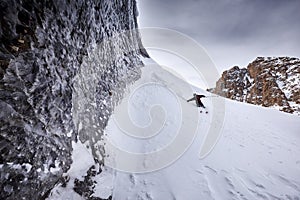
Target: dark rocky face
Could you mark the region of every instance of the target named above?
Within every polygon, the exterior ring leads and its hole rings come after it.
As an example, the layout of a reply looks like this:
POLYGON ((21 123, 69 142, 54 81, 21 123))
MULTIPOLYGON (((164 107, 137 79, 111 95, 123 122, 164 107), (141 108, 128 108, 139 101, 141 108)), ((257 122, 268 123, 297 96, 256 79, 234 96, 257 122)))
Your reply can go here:
POLYGON ((270 58, 258 57, 256 60, 249 64, 247 68, 240 69, 239 67, 235 67, 223 73, 221 78, 217 81, 216 88, 213 89, 213 92, 222 96, 232 99, 253 104, 261 105, 266 107, 277 106, 284 112, 293 113, 293 112, 300 113, 300 88, 299 84, 300 72, 300 60, 296 58, 283 57, 275 58, 270 58))
MULTIPOLYGON (((137 56, 142 52, 137 49, 131 50, 124 44, 115 45, 129 53, 123 53, 114 48, 100 49, 104 56, 95 63, 97 70, 96 88, 97 104, 95 109, 103 119, 98 127, 97 137, 78 131, 77 126, 81 119, 74 120, 72 111, 74 99, 74 77, 80 72, 84 71, 83 61, 90 51, 105 39, 121 31, 135 29, 137 25, 136 18, 136 4, 134 0, 113 1, 109 0, 99 1, 95 0, 81 1, 39 1, 25 0, 21 1, 4 0, 0 1, 0 42, 0 149, 1 153, 0 162, 0 199, 42 199, 46 197, 53 186, 61 181, 62 174, 68 170, 72 161, 71 156, 72 150, 71 141, 77 139, 79 134, 82 141, 94 141, 90 138, 101 139, 101 134, 114 107, 109 105, 103 108, 103 100, 116 103, 122 98, 122 93, 128 82, 136 80, 140 76, 139 66, 141 62, 137 56), (118 71, 121 67, 126 73, 122 75, 122 82, 118 71), (119 96, 112 98, 113 91, 118 91, 119 96), (127 60, 121 63, 117 60, 127 60), (111 58, 105 60, 105 56, 111 58)), ((141 45, 138 34, 133 34, 130 41, 132 45, 141 45)), ((94 143, 90 142, 89 145, 95 154, 95 159, 101 162, 95 151, 94 143)), ((87 85, 84 79, 77 78, 76 81, 83 85, 87 85)))

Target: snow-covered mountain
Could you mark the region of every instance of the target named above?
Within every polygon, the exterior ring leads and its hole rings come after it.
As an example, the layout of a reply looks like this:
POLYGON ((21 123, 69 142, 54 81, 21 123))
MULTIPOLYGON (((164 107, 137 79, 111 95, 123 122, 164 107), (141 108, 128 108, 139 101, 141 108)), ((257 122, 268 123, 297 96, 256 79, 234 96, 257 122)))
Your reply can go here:
MULTIPOLYGON (((221 98, 217 98, 225 101, 225 116, 219 138, 211 152, 205 158, 200 158, 199 154, 210 128, 214 126, 213 117, 214 113, 223 112, 213 107, 212 99, 207 98, 203 101, 207 108, 208 114, 201 113, 194 103, 187 103, 186 99, 192 96, 191 91, 184 89, 187 83, 160 67, 147 64, 142 70, 142 77, 130 87, 121 103, 117 106, 109 121, 105 131, 106 139, 105 149, 107 154, 105 159, 106 167, 101 168, 102 173, 87 176, 86 172, 94 163, 91 152, 79 143, 73 143, 74 149, 73 157, 74 161, 70 171, 66 175, 70 176, 70 180, 65 187, 57 186, 52 192, 49 199, 82 199, 73 190, 74 180, 91 183, 86 189, 91 197, 97 197, 106 198, 110 196, 116 200, 122 199, 135 200, 151 200, 162 199, 167 200, 232 199, 250 200, 255 199, 269 200, 278 199, 299 199, 300 195, 300 131, 300 117, 279 111, 274 108, 266 108, 259 106, 221 98), (194 137, 189 141, 188 146, 179 156, 167 165, 163 164, 166 158, 163 153, 159 153, 154 157, 148 155, 154 152, 161 152, 177 139, 179 127, 186 125, 190 127, 194 123, 198 124, 196 129, 188 129, 185 134, 188 139, 191 131, 195 131, 194 137), (121 124, 119 120, 124 114, 124 108, 128 109, 132 123, 144 127, 164 121, 162 128, 150 137, 144 138, 145 131, 138 131, 134 136, 126 131, 128 119, 125 120, 127 124, 121 124), (119 150, 139 156, 132 160, 120 156, 119 150), (164 111, 160 114, 154 105, 159 105, 164 111), (162 166, 156 170, 151 170, 153 166, 162 166), (140 172, 145 168, 150 170, 147 172, 140 172), (179 88, 171 91, 167 89, 173 88, 179 88), (191 113, 185 116, 184 112, 191 113), (118 170, 109 167, 119 168, 118 170), (113 147, 118 147, 118 151, 113 147)), ((192 90, 209 96, 210 94, 201 89, 190 86, 192 90)), ((98 171, 97 165, 93 171, 98 171)))
MULTIPOLYGON (((0 4, 0 42, 0 199, 167 199, 296 199, 300 196, 299 171, 299 118, 278 111, 218 98, 204 100, 208 113, 200 113, 195 104, 185 102, 194 91, 211 95, 191 85, 148 60, 144 60, 147 66, 141 69, 143 57, 148 56, 141 43, 136 20, 138 14, 135 0, 78 0, 74 1, 2 0, 0 4), (207 148, 205 145, 211 129, 218 130, 207 148), (209 153, 206 157, 200 156, 204 145, 209 153), (219 101, 224 107, 215 107, 219 101)), ((288 93, 289 89, 297 88, 299 76, 292 77, 295 68, 287 68, 288 78, 292 84, 287 86, 280 78, 276 84, 284 93, 287 100, 282 100, 283 109, 294 109, 289 99, 298 104, 299 93, 288 93)), ((253 97, 261 94, 257 92, 253 91, 253 97)))
POLYGON ((239 101, 269 107, 276 107, 280 110, 285 112, 299 114, 300 112, 300 61, 298 58, 282 57, 258 57, 245 68, 240 68, 236 66, 222 73, 222 77, 216 82, 216 88, 209 90, 221 96, 239 101))

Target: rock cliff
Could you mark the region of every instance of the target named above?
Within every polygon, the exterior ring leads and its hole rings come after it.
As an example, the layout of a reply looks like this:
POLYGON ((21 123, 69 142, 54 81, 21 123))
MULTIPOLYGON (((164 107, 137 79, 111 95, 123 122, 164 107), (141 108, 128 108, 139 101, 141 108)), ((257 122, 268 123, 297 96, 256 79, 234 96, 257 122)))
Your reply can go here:
POLYGON ((0 199, 44 199, 55 185, 62 180, 62 175, 70 168, 72 148, 71 141, 79 139, 92 149, 95 158, 100 164, 103 154, 100 144, 95 144, 100 141, 103 130, 114 107, 122 97, 123 92, 127 85, 139 78, 141 62, 139 55, 148 56, 142 47, 137 27, 137 10, 135 0, 78 0, 74 1, 64 0, 49 0, 45 1, 31 0, 0 0, 0 42, 0 149, 1 153, 0 162, 0 199), (92 117, 94 121, 86 122, 92 117))
POLYGON ((284 112, 299 114, 300 112, 300 61, 298 58, 282 57, 258 57, 245 68, 240 69, 237 65, 229 70, 223 72, 222 77, 217 82, 215 88, 209 90, 219 95, 235 100, 268 107, 275 107, 284 112))

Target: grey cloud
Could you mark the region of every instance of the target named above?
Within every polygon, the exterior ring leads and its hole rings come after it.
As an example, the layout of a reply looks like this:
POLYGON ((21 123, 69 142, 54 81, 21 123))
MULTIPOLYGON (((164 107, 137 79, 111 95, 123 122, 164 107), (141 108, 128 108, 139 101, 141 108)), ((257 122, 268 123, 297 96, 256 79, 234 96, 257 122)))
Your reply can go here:
POLYGON ((249 63, 253 58, 253 54, 261 55, 262 54, 268 55, 272 54, 277 55, 291 55, 299 57, 300 53, 300 23, 300 0, 294 0, 283 1, 279 0, 213 0, 209 1, 203 0, 138 0, 140 12, 140 23, 142 27, 149 26, 155 26, 169 28, 182 32, 196 39, 199 43, 204 45, 212 55, 220 55, 213 58, 218 65, 231 65, 229 60, 235 64, 238 54, 245 53, 241 57, 247 57, 247 52, 249 55, 249 63), (235 56, 230 58, 230 52, 226 52, 229 56, 226 61, 222 60, 225 54, 221 55, 220 49, 227 51, 226 48, 235 56))

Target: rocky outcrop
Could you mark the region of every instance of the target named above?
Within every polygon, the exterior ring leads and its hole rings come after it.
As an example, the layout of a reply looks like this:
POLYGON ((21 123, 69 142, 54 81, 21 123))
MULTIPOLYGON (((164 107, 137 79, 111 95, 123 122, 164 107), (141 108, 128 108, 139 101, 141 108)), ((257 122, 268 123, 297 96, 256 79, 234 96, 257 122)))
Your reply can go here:
POLYGON ((296 58, 282 57, 258 57, 245 68, 241 69, 236 66, 229 70, 223 72, 222 77, 216 82, 216 88, 209 90, 219 95, 235 100, 268 107, 277 107, 279 110, 290 113, 300 113, 300 60, 296 58))
POLYGON ((141 62, 139 55, 147 55, 142 47, 138 32, 130 30, 137 28, 137 10, 135 0, 81 0, 73 1, 51 0, 44 1, 32 0, 1 0, 0 5, 0 42, 0 153, 0 199, 44 199, 55 184, 62 180, 62 174, 68 170, 72 161, 71 157, 72 149, 71 141, 78 138, 91 148, 97 160, 101 163, 101 147, 95 145, 95 140, 99 140, 114 106, 121 98, 126 85, 139 78, 141 62), (91 107, 101 120, 97 122, 97 134, 91 133, 85 123, 84 113, 90 113, 91 107), (83 105, 78 105, 80 98, 92 91, 85 88, 92 88, 98 102, 88 102, 83 105), (105 41, 118 34, 127 31, 131 32, 124 38, 100 45, 105 41))

